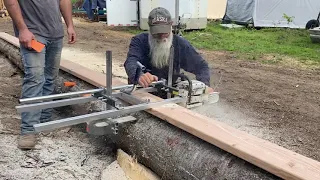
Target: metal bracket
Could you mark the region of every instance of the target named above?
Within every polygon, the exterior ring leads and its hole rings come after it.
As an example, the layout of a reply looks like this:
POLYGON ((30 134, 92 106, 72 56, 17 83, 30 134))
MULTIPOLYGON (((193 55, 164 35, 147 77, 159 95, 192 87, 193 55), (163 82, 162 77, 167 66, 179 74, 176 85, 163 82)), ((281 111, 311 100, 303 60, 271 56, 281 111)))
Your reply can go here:
POLYGON ((126 117, 122 117, 115 119, 105 119, 93 122, 88 123, 87 130, 88 133, 94 135, 117 135, 118 133, 120 123, 121 124, 129 122, 133 122, 137 120, 135 117, 131 116, 124 116, 126 117))
POLYGON ((176 98, 172 98, 161 101, 155 102, 145 103, 124 107, 120 110, 115 109, 98 112, 84 115, 57 120, 39 124, 35 124, 34 127, 36 132, 52 130, 64 127, 83 123, 90 122, 107 118, 112 118, 135 112, 144 110, 163 105, 169 103, 177 103, 182 102, 185 100, 182 98, 178 97, 176 98))

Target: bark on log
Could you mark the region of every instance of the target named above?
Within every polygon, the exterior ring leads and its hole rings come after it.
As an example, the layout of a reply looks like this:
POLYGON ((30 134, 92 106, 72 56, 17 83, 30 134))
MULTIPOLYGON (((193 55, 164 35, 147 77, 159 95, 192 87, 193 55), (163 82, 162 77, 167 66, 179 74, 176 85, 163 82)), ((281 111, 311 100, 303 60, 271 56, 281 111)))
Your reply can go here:
POLYGON ((144 112, 141 112, 133 114, 139 121, 133 124, 120 125, 119 136, 117 140, 117 145, 126 152, 136 157, 139 162, 151 169, 163 179, 171 179, 210 180, 246 180, 261 179, 259 180, 281 179, 241 159, 186 132, 166 122, 144 112))
MULTIPOLYGON (((138 120, 136 123, 132 123, 120 125, 119 134, 114 140, 119 148, 136 157, 139 162, 149 168, 157 174, 163 179, 169 179, 212 180, 229 180, 233 179, 238 180, 253 180, 257 179, 262 180, 281 179, 221 149, 206 142, 164 121, 145 112, 132 113, 138 120)), ((79 79, 67 73, 60 71, 57 83, 56 93, 71 91, 77 91, 94 87, 79 79), (65 80, 72 80, 77 82, 77 86, 70 89, 65 89, 62 85, 65 80)), ((0 39, 0 52, 4 53, 13 63, 23 70, 20 53, 18 48, 0 39)), ((105 110, 104 103, 91 103, 81 104, 74 106, 78 110, 76 114, 85 114, 94 111, 105 110)))

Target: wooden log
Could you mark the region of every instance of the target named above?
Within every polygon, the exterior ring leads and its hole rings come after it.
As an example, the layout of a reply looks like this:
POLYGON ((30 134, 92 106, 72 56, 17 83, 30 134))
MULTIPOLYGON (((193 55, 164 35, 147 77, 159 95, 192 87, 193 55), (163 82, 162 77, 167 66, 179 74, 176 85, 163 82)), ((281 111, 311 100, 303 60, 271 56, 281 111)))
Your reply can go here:
POLYGON ((230 180, 234 179, 241 180, 259 180, 282 179, 275 176, 241 159, 186 132, 178 128, 149 114, 143 112, 131 114, 140 120, 133 124, 125 124, 120 126, 119 133, 119 137, 116 142, 119 148, 132 155, 142 164, 153 171, 162 179, 177 179, 200 180, 230 180))

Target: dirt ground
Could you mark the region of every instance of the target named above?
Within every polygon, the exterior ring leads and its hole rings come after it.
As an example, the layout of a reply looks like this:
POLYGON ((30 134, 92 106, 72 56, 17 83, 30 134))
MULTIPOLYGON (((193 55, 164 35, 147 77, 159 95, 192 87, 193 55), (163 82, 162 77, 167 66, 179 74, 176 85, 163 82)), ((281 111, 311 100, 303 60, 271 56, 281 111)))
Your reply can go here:
MULTIPOLYGON (((320 69, 312 69, 300 68, 294 60, 288 61, 287 65, 268 65, 253 61, 235 59, 232 53, 217 51, 198 50, 209 63, 212 70, 212 85, 220 94, 221 99, 218 104, 208 107, 203 107, 196 110, 237 128, 264 139, 268 140, 286 148, 316 160, 320 161, 320 140, 319 136, 320 128, 320 69)), ((112 29, 101 23, 92 23, 76 18, 75 23, 78 41, 75 45, 68 45, 65 38, 64 57, 98 71, 103 71, 104 67, 104 54, 106 50, 113 50, 113 59, 119 71, 115 72, 116 75, 125 77, 122 65, 125 59, 128 48, 132 35, 124 31, 112 29), (102 59, 102 61, 95 61, 94 57, 102 59), (85 58, 79 56, 82 54, 87 54, 85 58)), ((9 33, 13 35, 12 25, 10 19, 0 19, 0 31, 9 33)), ((2 84, 1 92, 10 86, 6 84, 2 84)), ((7 104, 7 110, 11 110, 15 107, 11 104, 7 104)), ((9 117, 8 122, 11 118, 18 119, 18 116, 9 117)), ((16 92, 20 88, 15 88, 16 92)), ((7 98, 13 98, 8 95, 7 98)), ((17 79, 15 83, 19 83, 17 79)))

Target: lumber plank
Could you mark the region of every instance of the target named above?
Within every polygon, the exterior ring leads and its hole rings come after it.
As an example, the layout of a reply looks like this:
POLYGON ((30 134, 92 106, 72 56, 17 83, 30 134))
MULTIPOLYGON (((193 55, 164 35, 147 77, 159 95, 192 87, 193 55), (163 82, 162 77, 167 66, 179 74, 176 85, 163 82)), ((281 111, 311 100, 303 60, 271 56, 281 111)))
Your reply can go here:
POLYGON ((0 32, 0 38, 8 42, 9 43, 13 44, 14 46, 19 47, 19 39, 13 36, 11 36, 11 35, 4 32, 0 32))
POLYGON ((137 160, 132 157, 124 152, 123 150, 119 149, 117 151, 117 160, 120 166, 123 170, 127 176, 133 180, 160 180, 160 178, 154 173, 149 169, 142 165, 137 162, 137 160))
MULTIPOLYGON (((167 122, 222 149, 259 167, 284 179, 297 179, 316 180, 320 179, 320 162, 314 160, 289 150, 267 141, 256 137, 236 129, 226 124, 199 114, 175 104, 168 104, 160 107, 149 109, 147 112, 167 122)), ((63 60, 61 64, 61 69, 66 71, 79 78, 84 77, 87 82, 100 87, 106 87, 106 79, 105 74, 96 72, 80 65, 74 67, 74 63, 70 63, 66 60, 63 60)), ((148 93, 135 93, 136 96, 142 98, 147 98, 153 101, 161 100, 161 99, 148 93)), ((113 85, 123 85, 123 83, 115 77, 113 85)), ((15 39, 6 35, 6 39, 14 43, 15 39)), ((0 39, 4 35, 0 32, 0 39)))

